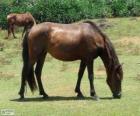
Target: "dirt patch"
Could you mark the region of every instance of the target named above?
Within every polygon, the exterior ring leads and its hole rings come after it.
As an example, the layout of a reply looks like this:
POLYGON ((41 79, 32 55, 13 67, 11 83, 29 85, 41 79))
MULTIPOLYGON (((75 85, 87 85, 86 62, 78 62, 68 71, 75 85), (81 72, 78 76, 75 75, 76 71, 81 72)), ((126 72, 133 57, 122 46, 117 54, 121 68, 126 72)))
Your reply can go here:
POLYGON ((63 62, 61 67, 60 71, 62 71, 62 72, 68 69, 68 64, 67 64, 63 62))
POLYGON ((140 74, 137 74, 136 79, 137 80, 139 80, 140 82, 140 74))
POLYGON ((103 76, 107 74, 106 73, 104 69, 103 71, 95 71, 95 74, 98 76, 100 77, 98 77, 97 78, 101 77, 100 78, 102 77, 99 76, 103 76))
POLYGON ((97 21, 97 25, 102 29, 104 30, 109 28, 113 26, 114 25, 109 22, 108 21, 107 19, 101 19, 97 21))
POLYGON ((52 56, 48 54, 45 60, 47 62, 48 61, 49 62, 53 60, 53 57, 52 56))
POLYGON ((123 37, 123 38, 117 41, 117 43, 120 43, 122 47, 123 46, 134 45, 140 45, 140 37, 123 37))
POLYGON ((4 43, 0 43, 0 51, 3 51, 4 47, 4 43))
POLYGON ((105 69, 106 68, 102 65, 100 65, 97 69, 96 71, 95 69, 95 74, 98 76, 102 76, 106 74, 105 69))
POLYGON ((11 60, 3 57, 1 57, 0 60, 0 65, 10 65, 11 64, 11 60))
POLYGON ((1 79, 8 80, 12 78, 15 77, 15 74, 8 72, 0 72, 0 81, 1 79))
POLYGON ((117 49, 119 54, 124 54, 139 55, 140 53, 140 37, 136 37, 138 36, 134 37, 124 37, 119 40, 117 40, 114 44, 117 49))

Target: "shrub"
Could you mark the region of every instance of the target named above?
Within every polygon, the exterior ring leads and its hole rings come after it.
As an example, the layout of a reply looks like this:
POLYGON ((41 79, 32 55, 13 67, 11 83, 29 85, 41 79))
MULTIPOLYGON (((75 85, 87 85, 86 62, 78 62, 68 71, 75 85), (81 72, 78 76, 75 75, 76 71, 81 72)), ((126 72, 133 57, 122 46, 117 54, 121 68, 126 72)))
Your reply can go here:
POLYGON ((0 4, 0 10, 1 14, 0 19, 0 27, 6 28, 7 26, 6 17, 8 13, 14 12, 18 13, 31 12, 37 21, 37 22, 50 21, 62 23, 69 23, 77 21, 83 19, 104 18, 102 17, 112 17, 135 16, 140 16, 140 1, 138 0, 23 0, 14 0, 8 4, 9 3, 3 4, 5 3, 0 4))

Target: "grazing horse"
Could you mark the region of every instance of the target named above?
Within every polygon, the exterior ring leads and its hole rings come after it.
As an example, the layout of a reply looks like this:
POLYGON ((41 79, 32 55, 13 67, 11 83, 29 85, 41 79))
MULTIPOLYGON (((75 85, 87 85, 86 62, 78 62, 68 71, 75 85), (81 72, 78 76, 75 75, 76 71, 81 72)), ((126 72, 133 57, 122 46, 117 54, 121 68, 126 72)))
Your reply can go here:
POLYGON ((93 82, 94 78, 93 67, 94 59, 98 57, 99 56, 102 60, 106 69, 107 77, 107 84, 108 84, 110 88, 114 98, 121 98, 121 84, 123 77, 123 72, 121 64, 120 64, 116 53, 114 48, 112 44, 106 35, 103 33, 101 31, 93 22, 89 21, 87 21, 77 24, 62 24, 47 22, 42 23, 34 26, 27 32, 26 33, 23 40, 23 50, 22 54, 23 58, 23 67, 22 72, 21 87, 19 92, 20 98, 20 99, 24 99, 24 95, 26 83, 28 83, 31 90, 33 92, 37 87, 35 79, 36 78, 38 84, 40 95, 43 95, 44 99, 48 97, 47 93, 44 91, 41 79, 41 74, 46 54, 49 53, 55 58, 59 60, 66 61, 70 61, 81 60, 80 66, 78 74, 78 78, 76 86, 75 91, 76 92, 78 97, 83 97, 83 95, 80 89, 80 86, 83 74, 86 67, 87 67, 89 83, 90 83, 90 94, 93 98, 98 99, 98 96, 97 96, 95 91, 93 82), (34 71, 34 65, 36 66, 34 71))
POLYGON ((15 25, 18 26, 23 26, 24 28, 22 35, 23 37, 23 35, 28 28, 30 28, 35 24, 36 24, 35 20, 31 14, 29 13, 18 14, 16 13, 12 13, 8 15, 7 14, 8 28, 8 37, 7 37, 8 39, 12 31, 12 33, 14 38, 16 38, 15 34, 14 33, 14 29, 15 25))

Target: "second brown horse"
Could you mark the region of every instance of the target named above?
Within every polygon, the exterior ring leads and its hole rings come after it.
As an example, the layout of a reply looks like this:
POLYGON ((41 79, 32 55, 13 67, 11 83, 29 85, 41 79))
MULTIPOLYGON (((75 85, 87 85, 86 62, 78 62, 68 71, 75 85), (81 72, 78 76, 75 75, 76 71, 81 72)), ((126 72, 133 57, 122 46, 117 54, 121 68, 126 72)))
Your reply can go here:
POLYGON ((14 38, 16 38, 15 33, 14 35, 14 30, 15 26, 25 27, 24 28, 22 35, 23 37, 24 32, 29 28, 30 28, 35 24, 36 24, 34 17, 29 13, 24 13, 20 14, 14 13, 10 13, 12 14, 7 15, 8 27, 8 34, 7 38, 9 38, 10 34, 12 33, 14 38))
POLYGON ((107 84, 108 84, 110 88, 114 98, 121 98, 121 83, 123 76, 123 72, 121 64, 120 64, 116 53, 114 48, 112 44, 105 34, 103 34, 99 28, 92 22, 91 21, 87 21, 82 23, 76 24, 62 24, 46 22, 33 26, 30 31, 26 33, 23 42, 23 65, 22 74, 21 87, 19 92, 20 98, 24 98, 24 96, 26 81, 29 85, 31 90, 33 91, 37 88, 36 83, 34 75, 36 76, 36 79, 38 83, 40 94, 41 96, 42 94, 45 99, 49 96, 45 93, 41 80, 41 75, 42 69, 45 59, 46 54, 49 53, 55 58, 64 61, 68 61, 81 60, 80 66, 78 74, 78 78, 76 86, 75 91, 76 92, 78 97, 83 97, 83 95, 80 89, 81 80, 85 69, 87 66, 88 75, 90 86, 90 94, 93 98, 98 99, 98 98, 95 91, 93 82, 94 78, 93 67, 94 59, 95 59, 99 56, 102 60, 105 66, 107 74, 107 84), (35 71, 35 75, 34 72, 34 65, 36 64, 35 71))

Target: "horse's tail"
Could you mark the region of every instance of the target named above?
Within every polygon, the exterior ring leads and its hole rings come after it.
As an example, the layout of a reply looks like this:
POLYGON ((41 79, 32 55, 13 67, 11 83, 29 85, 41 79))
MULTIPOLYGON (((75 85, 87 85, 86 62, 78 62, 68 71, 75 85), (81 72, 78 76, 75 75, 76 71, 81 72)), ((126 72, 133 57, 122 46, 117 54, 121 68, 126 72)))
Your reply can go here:
POLYGON ((23 41, 23 49, 22 54, 23 62, 22 77, 23 78, 24 78, 27 83, 28 81, 28 84, 32 92, 37 89, 37 85, 35 80, 34 73, 33 64, 30 63, 29 56, 29 49, 28 51, 29 48, 28 43, 28 39, 29 29, 25 34, 23 41))

